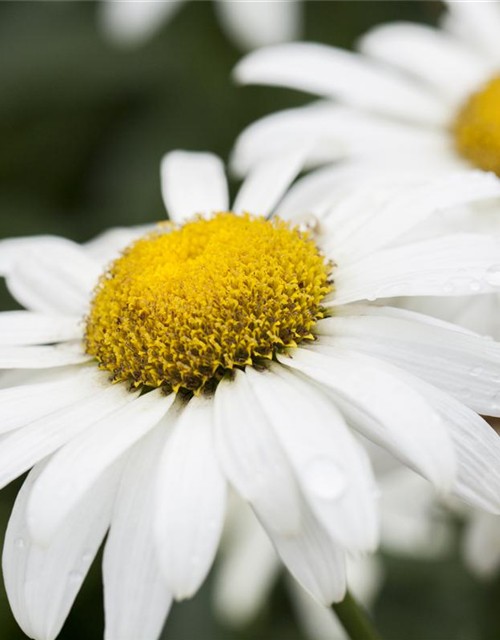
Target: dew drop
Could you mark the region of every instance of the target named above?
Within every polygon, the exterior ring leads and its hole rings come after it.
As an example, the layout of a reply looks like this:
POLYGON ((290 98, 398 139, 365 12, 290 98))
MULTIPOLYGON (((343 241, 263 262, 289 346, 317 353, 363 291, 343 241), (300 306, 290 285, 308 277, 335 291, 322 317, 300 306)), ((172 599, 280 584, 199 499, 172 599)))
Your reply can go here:
POLYGON ((70 582, 75 583, 80 583, 83 579, 83 574, 79 571, 74 570, 69 573, 69 578, 70 582))
POLYGON ((82 560, 83 562, 88 564, 89 563, 92 561, 93 555, 92 551, 88 550, 85 550, 82 556, 82 560))
POLYGON ((475 368, 471 369, 470 374, 475 377, 479 376, 483 371, 484 370, 480 367, 473 367, 475 368))
POLYGON ((14 540, 14 544, 15 548, 19 550, 23 550, 25 547, 25 542, 23 538, 19 537, 14 540))
POLYGON ((485 276, 485 279, 488 284, 495 287, 500 287, 500 264, 496 264, 487 269, 485 276))
POLYGON ((346 481, 344 473, 336 462, 325 456, 318 456, 309 462, 305 471, 305 482, 309 490, 317 496, 324 499, 333 500, 340 498, 346 487, 346 481))
POLYGON ((492 407, 495 411, 496 410, 500 409, 500 393, 498 393, 492 397, 492 407))

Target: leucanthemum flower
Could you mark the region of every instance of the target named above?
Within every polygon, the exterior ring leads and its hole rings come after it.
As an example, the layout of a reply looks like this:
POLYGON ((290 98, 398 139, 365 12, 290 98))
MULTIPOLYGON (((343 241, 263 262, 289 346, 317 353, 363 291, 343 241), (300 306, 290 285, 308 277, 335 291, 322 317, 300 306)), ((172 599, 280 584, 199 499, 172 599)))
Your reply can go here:
MULTIPOLYGON (((248 49, 296 39, 299 35, 301 18, 301 3, 297 0, 270 1, 252 0, 237 2, 221 0, 215 3, 215 8, 220 23, 227 35, 239 49, 248 49)), ((123 45, 138 45, 148 39, 167 22, 172 19, 185 0, 103 0, 98 6, 101 27, 110 40, 123 45)))
MULTIPOLYGON (((310 165, 317 165, 342 160, 343 167, 324 168, 314 181, 322 181, 325 187, 339 179, 373 180, 376 174, 387 183, 404 182, 408 185, 467 167, 500 173, 500 5, 496 2, 449 2, 440 28, 402 22, 375 27, 359 40, 359 54, 318 44, 296 43, 263 49, 245 57, 235 70, 235 77, 242 83, 277 85, 308 91, 325 99, 319 103, 270 115, 250 126, 237 140, 233 160, 235 169, 243 175, 265 153, 303 150, 310 165)), ((478 332, 500 339, 499 296, 495 294, 478 298, 471 304, 468 298, 449 300, 402 300, 400 304, 414 310, 428 313, 478 332)), ((441 220, 441 226, 426 230, 436 235, 467 230, 500 236, 500 203, 496 200, 441 220)), ((495 277, 500 278, 500 266, 495 277)))
POLYGON ((234 162, 238 171, 244 173, 269 150, 279 151, 302 148, 307 151, 309 163, 318 164, 348 157, 368 157, 377 163, 385 161, 399 167, 407 162, 413 170, 428 173, 470 166, 500 174, 500 9, 498 2, 450 2, 440 28, 402 22, 382 25, 373 29, 359 41, 359 54, 314 43, 295 43, 267 48, 249 54, 236 68, 235 77, 240 83, 284 86, 316 94, 327 101, 271 115, 250 126, 240 137, 236 147, 234 162))
MULTIPOLYGON (((378 544, 377 490, 361 435, 376 443, 438 487, 486 511, 500 512, 500 440, 476 412, 499 416, 500 345, 428 317, 367 302, 382 297, 475 293, 469 284, 479 280, 492 291, 499 286, 487 278, 491 268, 500 262, 500 244, 491 237, 467 234, 420 242, 404 241, 405 232, 440 207, 499 195, 499 182, 487 175, 463 174, 452 184, 433 184, 405 211, 393 207, 360 209, 357 192, 333 204, 320 221, 307 216, 300 189, 285 193, 302 166, 302 156, 271 157, 248 176, 230 208, 222 162, 212 155, 173 152, 162 163, 162 189, 171 222, 140 230, 115 229, 84 246, 51 236, 3 241, 0 245, 0 267, 12 294, 27 310, 0 314, 0 383, 0 485, 5 485, 32 467, 14 507, 6 535, 3 558, 5 583, 14 616, 30 638, 55 639, 108 529, 103 562, 106 639, 157 638, 171 602, 194 595, 214 560, 223 525, 228 481, 251 506, 287 569, 312 596, 325 605, 343 599, 346 585, 345 555, 371 552, 378 544)), ((310 192, 311 207, 325 195, 310 192)))

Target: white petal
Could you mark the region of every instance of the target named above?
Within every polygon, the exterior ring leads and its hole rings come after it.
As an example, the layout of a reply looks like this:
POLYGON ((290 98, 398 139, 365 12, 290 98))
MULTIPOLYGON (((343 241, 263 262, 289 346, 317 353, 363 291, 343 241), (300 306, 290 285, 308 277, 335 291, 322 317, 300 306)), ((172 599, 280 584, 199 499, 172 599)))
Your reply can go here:
POLYGON ((0 389, 5 389, 17 386, 59 381, 70 378, 74 375, 87 370, 95 372, 96 368, 91 364, 87 366, 77 364, 58 367, 39 369, 16 369, 0 370, 0 389))
MULTIPOLYGON (((95 381, 96 373, 94 369, 80 368, 59 379, 34 382, 6 388, 0 390, 0 433, 5 433, 25 426, 61 408, 72 404, 91 394, 95 389, 95 381)), ((96 375, 102 378, 102 373, 96 375)))
POLYGON ((105 640, 156 640, 159 636, 171 604, 171 597, 160 569, 153 537, 153 524, 156 505, 154 494, 157 467, 162 448, 169 431, 167 418, 133 448, 124 470, 114 508, 111 526, 104 552, 103 565, 105 612, 105 640))
POLYGON ((403 22, 377 26, 361 39, 360 48, 362 52, 419 77, 433 86, 435 90, 452 101, 457 106, 486 81, 494 75, 496 68, 494 63, 441 30, 427 26, 403 22))
POLYGON ((292 152, 285 155, 270 156, 256 167, 248 176, 243 183, 236 197, 232 210, 236 213, 246 212, 266 217, 271 213, 303 166, 304 152, 292 152))
POLYGON ((112 41, 122 45, 138 45, 149 39, 161 27, 163 23, 170 19, 180 5, 181 1, 171 0, 106 0, 98 5, 101 26, 106 36, 112 41))
POLYGON ((42 549, 34 544, 29 537, 26 515, 26 504, 29 498, 32 485, 43 468, 42 463, 35 467, 28 477, 18 495, 7 529, 3 553, 3 570, 6 588, 12 610, 18 623, 29 637, 44 640, 54 640, 59 633, 108 528, 117 478, 115 469, 105 475, 92 491, 87 494, 71 518, 59 532, 52 545, 46 549, 42 549))
MULTIPOLYGON (((342 239, 342 245, 338 241, 339 248, 349 261, 354 261, 361 256, 371 253, 386 246, 432 215, 449 208, 500 196, 500 180, 492 174, 470 170, 423 182, 422 186, 408 186, 401 190, 401 194, 389 192, 387 200, 377 207, 372 205, 373 213, 365 218, 358 215, 361 219, 348 236, 342 239)), ((335 237, 331 245, 335 248, 335 237)))
POLYGON ((62 243, 51 247, 35 246, 26 251, 23 259, 14 264, 7 275, 7 285, 11 293, 22 305, 31 310, 49 314, 56 313, 67 315, 83 315, 87 310, 93 288, 97 285, 101 270, 99 264, 94 261, 75 243, 62 243))
POLYGON ((134 399, 137 395, 127 390, 124 385, 112 385, 106 380, 100 377, 95 382, 95 387, 85 398, 33 422, 24 428, 5 435, 0 450, 0 486, 4 486, 27 470, 40 460, 60 447, 105 416, 120 408, 124 404, 134 399))
POLYGON ((344 546, 356 550, 373 550, 377 544, 378 524, 374 496, 375 484, 365 453, 357 444, 344 421, 329 398, 314 385, 276 364, 268 373, 258 372, 250 368, 246 371, 256 395, 285 450, 306 502, 311 510, 328 532, 344 546))
POLYGON ((489 424, 474 412, 447 394, 417 378, 401 371, 402 375, 416 387, 439 412, 446 423, 453 443, 458 464, 456 481, 453 487, 453 494, 474 507, 500 515, 500 437, 489 424))
POLYGON ((384 577, 384 569, 381 559, 377 556, 362 556, 353 558, 347 557, 347 575, 348 585, 355 598, 365 606, 369 608, 371 607, 381 588, 384 577))
POLYGON ((265 48, 247 55, 238 65, 235 70, 235 77, 240 83, 283 86, 306 91, 326 97, 340 98, 353 105, 408 120, 436 125, 447 124, 451 114, 447 105, 425 88, 413 81, 348 51, 313 43, 294 43, 265 48))
POLYGON ((400 467, 384 474, 378 479, 381 492, 380 505, 382 529, 381 542, 382 548, 392 555, 404 555, 412 558, 435 559, 449 554, 453 546, 453 538, 449 520, 444 513, 440 513, 435 491, 430 484, 407 468, 400 467))
POLYGON ((500 520, 497 515, 493 515, 488 513, 477 512, 471 517, 471 521, 467 526, 464 539, 464 557, 467 565, 479 578, 494 578, 497 574, 500 564, 500 520))
POLYGON ((292 471, 279 441, 265 414, 259 405, 249 383, 247 374, 236 369, 233 380, 221 380, 215 395, 215 445, 218 458, 226 476, 244 499, 250 502, 260 513, 264 514, 271 527, 284 535, 297 533, 300 527, 300 497, 292 471))
MULTIPOLYGON (((298 180, 290 189, 277 208, 276 214, 285 219, 293 219, 305 213, 312 213, 328 223, 321 230, 321 245, 328 245, 336 255, 343 249, 343 240, 349 236, 353 229, 362 228, 362 221, 369 221, 378 209, 401 193, 405 193, 426 181, 435 180, 436 173, 455 173, 463 168, 457 158, 440 147, 439 136, 433 133, 434 144, 421 153, 416 153, 415 146, 411 145, 411 157, 406 157, 403 163, 400 156, 397 162, 390 151, 387 158, 377 157, 376 167, 371 158, 355 158, 318 169, 307 174, 298 180)), ((382 231, 389 236, 391 232, 390 228, 377 229, 377 235, 382 231)), ((489 178, 489 182, 496 183, 495 179, 489 178)), ((409 223, 410 228, 416 223, 409 223)), ((401 143, 404 148, 408 145, 401 143)))
POLYGON ((171 593, 178 600, 190 597, 195 593, 205 578, 214 559, 221 533, 224 518, 226 498, 226 486, 213 450, 212 402, 208 399, 195 397, 190 401, 180 417, 162 455, 157 480, 155 538, 163 572, 171 593))
POLYGON ((164 156, 161 163, 161 184, 163 199, 170 218, 175 222, 181 223, 196 214, 203 214, 224 211, 229 209, 228 191, 223 162, 216 156, 209 153, 197 153, 181 151, 174 151, 164 156))
POLYGON ((438 414, 419 393, 400 379, 399 370, 387 364, 341 348, 324 346, 319 340, 312 350, 296 349, 291 358, 280 356, 279 361, 302 372, 334 392, 336 402, 342 409, 350 424, 369 439, 386 449, 405 464, 429 479, 441 490, 449 490, 455 478, 455 456, 450 438, 438 414))
MULTIPOLYGON (((289 591, 299 623, 303 630, 308 640, 348 640, 346 633, 333 610, 322 605, 313 599, 293 581, 289 581, 289 591)), ((366 607, 371 605, 374 598, 381 587, 382 577, 382 571, 381 564, 377 557, 369 556, 364 556, 354 559, 347 556, 347 575, 349 588, 357 600, 366 607)))
POLYGON ((250 508, 241 502, 241 506, 234 515, 234 528, 231 539, 222 545, 223 555, 217 566, 213 593, 215 607, 219 617, 228 625, 240 627, 250 623, 259 613, 264 606, 281 571, 281 564, 271 542, 250 508))
POLYGON ((0 313, 0 346, 27 345, 46 344, 76 339, 82 336, 83 329, 81 317, 72 317, 56 315, 45 315, 24 311, 8 311, 0 313))
POLYGON ((38 236, 32 236, 12 238, 8 238, 0 241, 0 276, 6 276, 16 264, 24 261, 31 253, 34 249, 42 252, 49 253, 53 250, 67 249, 79 251, 79 244, 62 237, 47 235, 40 235, 38 236))
POLYGON ((345 553, 339 545, 332 538, 318 521, 304 502, 302 506, 302 530, 297 536, 282 536, 270 530, 265 518, 257 512, 257 515, 266 529, 281 559, 294 578, 319 602, 327 606, 334 602, 339 602, 344 598, 346 589, 345 553))
POLYGON ((304 151, 307 166, 316 166, 347 157, 376 155, 377 163, 384 157, 396 153, 405 154, 405 162, 410 160, 409 155, 422 154, 435 156, 446 154, 451 145, 448 134, 442 131, 393 120, 325 101, 319 101, 303 107, 281 111, 264 117, 248 126, 239 136, 232 154, 231 164, 236 174, 245 175, 255 165, 264 161, 270 155, 282 155, 292 151, 304 151))
POLYGON ((81 341, 73 341, 55 345, 15 346, 0 347, 0 369, 40 369, 65 366, 65 365, 82 363, 91 360, 92 357, 84 352, 81 341))
POLYGON ((316 325, 315 331, 321 338, 322 343, 356 350, 381 359, 407 370, 446 391, 481 414, 500 416, 500 345, 486 338, 456 330, 453 326, 430 324, 422 321, 420 315, 397 309, 376 308, 376 314, 371 314, 373 307, 355 305, 343 307, 342 316, 324 319, 316 325), (390 315, 383 315, 386 309, 390 315))
POLYGON ((157 424, 169 409, 175 398, 175 393, 165 398, 160 390, 155 390, 122 407, 94 424, 61 449, 52 457, 40 478, 34 485, 27 509, 28 516, 33 525, 30 536, 40 545, 48 545, 68 516, 76 506, 82 495, 93 485, 100 475, 126 451, 157 424))
POLYGON ((301 8, 300 3, 294 0, 285 0, 281 2, 276 2, 272 0, 241 2, 227 2, 223 0, 216 4, 219 19, 236 46, 245 49, 251 49, 281 42, 298 39, 301 21, 301 8))
POLYGON ((293 581, 290 581, 289 591, 295 615, 299 624, 308 640, 349 640, 340 622, 332 609, 327 607, 313 599, 306 591, 293 581))
POLYGON ((466 33, 468 39, 475 43, 483 50, 493 57, 494 62, 500 63, 500 43, 498 37, 500 30, 500 9, 497 2, 458 2, 451 0, 445 0, 449 11, 451 15, 457 22, 463 26, 461 32, 466 33))
POLYGON ((280 218, 294 220, 306 214, 312 214, 320 219, 326 216, 337 201, 342 201, 345 193, 346 184, 348 193, 352 185, 358 183, 360 170, 356 163, 347 161, 322 168, 308 174, 296 182, 290 189, 277 208, 276 213, 280 218))
POLYGON ((339 266, 335 273, 336 290, 325 305, 334 306, 365 299, 372 300, 385 297, 434 295, 439 296, 475 294, 497 291, 500 284, 500 278, 495 277, 500 270, 500 243, 496 238, 472 234, 456 234, 409 244, 399 247, 382 250, 345 266, 339 266))

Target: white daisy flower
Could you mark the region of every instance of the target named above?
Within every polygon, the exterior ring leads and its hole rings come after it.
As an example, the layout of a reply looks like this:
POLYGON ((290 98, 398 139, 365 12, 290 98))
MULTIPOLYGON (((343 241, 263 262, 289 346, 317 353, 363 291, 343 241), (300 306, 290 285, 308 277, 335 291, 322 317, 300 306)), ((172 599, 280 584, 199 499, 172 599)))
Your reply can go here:
MULTIPOLYGON (((497 394, 500 375, 500 344, 416 313, 366 303, 379 297, 473 293, 470 282, 481 281, 493 292, 499 285, 488 281, 489 268, 500 262, 500 242, 488 236, 462 234, 421 242, 396 241, 410 227, 445 203, 438 184, 434 204, 431 193, 402 216, 400 209, 357 209, 357 194, 338 203, 319 225, 293 226, 304 210, 299 190, 283 195, 301 167, 300 156, 272 157, 247 177, 230 209, 222 162, 212 155, 173 152, 162 161, 162 190, 171 221, 149 231, 116 229, 84 247, 60 238, 46 237, 2 241, 0 245, 0 267, 12 294, 27 310, 0 314, 0 386, 0 486, 32 468, 14 506, 5 539, 3 569, 10 605, 20 625, 30 638, 55 639, 108 528, 103 565, 106 635, 109 640, 154 639, 159 634, 171 602, 192 596, 206 577, 216 552, 224 519, 227 481, 251 506, 285 566, 311 595, 325 605, 342 600, 346 586, 345 555, 373 551, 379 540, 375 482, 360 433, 432 482, 442 494, 451 493, 482 510, 500 513, 500 439, 476 413, 500 416, 497 394), (282 217, 264 218, 275 209, 282 217)), ((463 174, 452 190, 454 204, 498 196, 500 183, 489 175, 463 174)), ((325 195, 311 193, 312 204, 325 195)))
MULTIPOLYGON (((220 0, 215 3, 217 15, 223 29, 235 45, 242 49, 251 49, 263 46, 298 39, 301 21, 301 3, 297 0, 282 0, 278 2, 271 0, 240 0, 234 1, 220 0)), ((183 4, 185 0, 103 0, 98 7, 101 27, 108 38, 116 43, 124 45, 138 45, 152 37, 164 23, 169 21, 183 4)))
POLYGON ((240 83, 285 86, 321 96, 327 100, 301 108, 283 111, 265 118, 250 126, 241 136, 236 147, 234 162, 238 171, 243 173, 268 150, 307 149, 310 163, 317 164, 348 157, 366 157, 398 166, 408 163, 412 169, 434 174, 439 170, 468 166, 500 172, 500 4, 496 2, 449 2, 441 28, 401 22, 377 26, 360 40, 358 53, 314 43, 296 43, 271 47, 254 52, 243 59, 235 69, 235 77, 240 83))

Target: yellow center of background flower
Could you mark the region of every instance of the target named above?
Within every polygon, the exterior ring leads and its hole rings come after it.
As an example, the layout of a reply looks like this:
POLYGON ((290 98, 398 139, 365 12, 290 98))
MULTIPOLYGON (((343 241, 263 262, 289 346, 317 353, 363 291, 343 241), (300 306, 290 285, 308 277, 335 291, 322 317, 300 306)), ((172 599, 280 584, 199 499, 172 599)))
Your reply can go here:
POLYGON ((197 218, 180 227, 167 223, 129 247, 109 268, 98 283, 86 323, 86 351, 95 356, 102 368, 109 370, 116 381, 129 381, 135 386, 163 387, 168 391, 188 390, 197 393, 214 385, 227 370, 253 364, 303 340, 312 339, 311 328, 323 315, 321 300, 332 288, 329 278, 331 267, 322 256, 311 237, 279 219, 270 221, 248 215, 238 217, 231 213, 219 213, 210 219, 197 218))
POLYGON ((500 176, 500 75, 490 81, 483 89, 471 96, 461 110, 455 122, 454 129, 456 144, 459 152, 476 166, 483 170, 492 171, 500 176))

